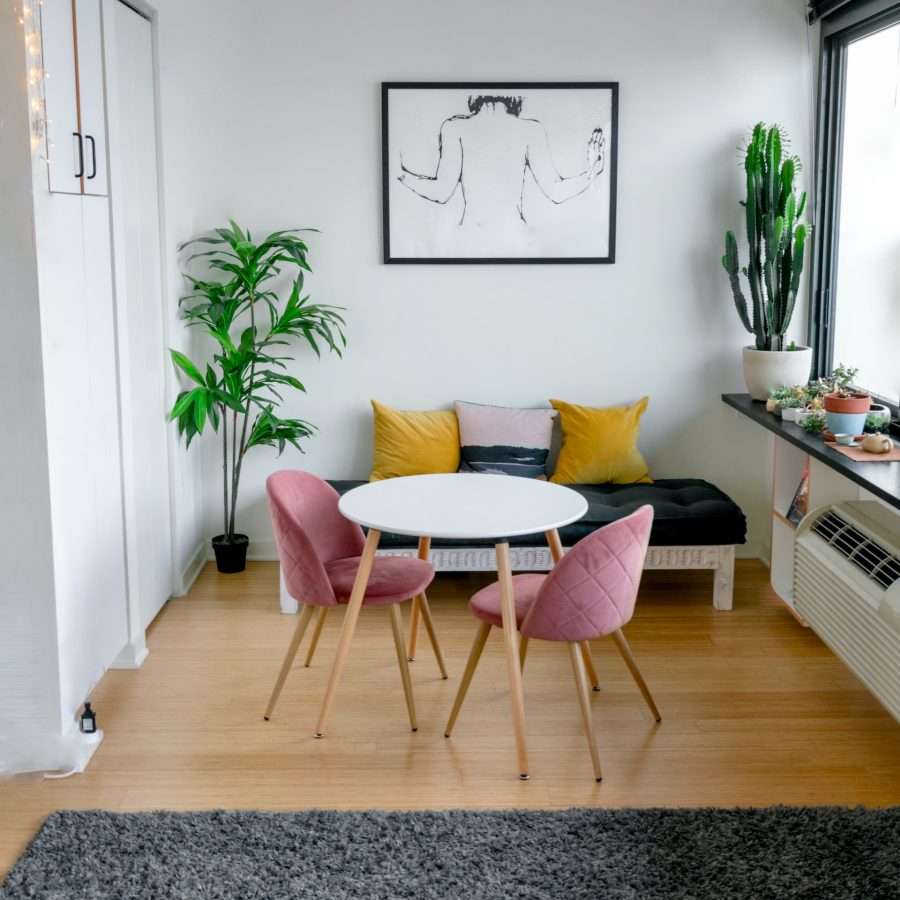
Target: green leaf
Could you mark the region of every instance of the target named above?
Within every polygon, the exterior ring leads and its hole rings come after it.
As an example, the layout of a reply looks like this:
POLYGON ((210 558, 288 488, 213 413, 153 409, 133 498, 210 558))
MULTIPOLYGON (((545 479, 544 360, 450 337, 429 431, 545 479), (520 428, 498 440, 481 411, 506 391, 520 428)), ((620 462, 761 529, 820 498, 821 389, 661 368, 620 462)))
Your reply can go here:
POLYGON ((208 405, 208 394, 204 391, 196 391, 197 395, 194 404, 194 423, 197 433, 201 433, 205 423, 208 405))
POLYGON ((193 380, 201 385, 205 384, 203 378, 199 370, 193 362, 185 355, 171 348, 170 353, 174 363, 179 368, 193 380))

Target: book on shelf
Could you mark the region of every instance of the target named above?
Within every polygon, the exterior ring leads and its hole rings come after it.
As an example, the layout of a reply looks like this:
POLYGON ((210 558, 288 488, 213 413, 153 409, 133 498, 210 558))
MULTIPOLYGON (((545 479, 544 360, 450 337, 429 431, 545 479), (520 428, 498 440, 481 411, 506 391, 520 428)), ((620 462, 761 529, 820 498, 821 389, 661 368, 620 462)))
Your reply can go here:
POLYGON ((808 464, 804 469, 801 479, 788 510, 786 517, 793 525, 798 525, 808 511, 809 507, 809 469, 808 464))

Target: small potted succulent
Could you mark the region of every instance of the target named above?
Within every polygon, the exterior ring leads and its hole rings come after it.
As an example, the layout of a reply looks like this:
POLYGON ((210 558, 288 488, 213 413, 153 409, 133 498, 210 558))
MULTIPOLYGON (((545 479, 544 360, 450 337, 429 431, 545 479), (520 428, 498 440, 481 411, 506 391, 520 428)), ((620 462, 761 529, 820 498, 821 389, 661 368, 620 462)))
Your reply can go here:
POLYGON ((797 422, 798 415, 805 406, 805 389, 803 385, 791 387, 783 386, 772 391, 770 397, 774 402, 774 406, 781 416, 782 420, 790 422, 797 422))
POLYGON ((810 434, 818 436, 823 434, 826 428, 825 414, 820 410, 808 410, 800 422, 802 429, 810 434))
POLYGON ((858 369, 847 367, 841 364, 833 372, 830 380, 832 388, 823 396, 827 428, 833 434, 845 434, 858 435, 863 433, 872 402, 872 397, 868 393, 853 389, 853 381, 858 373, 858 369))
POLYGON ((886 406, 873 402, 866 418, 864 431, 867 433, 886 433, 890 430, 891 414, 890 409, 886 406))
POLYGON ((820 380, 812 381, 798 389, 801 400, 800 406, 795 412, 795 421, 801 427, 808 418, 824 418, 824 407, 823 396, 830 389, 830 384, 825 384, 820 380))

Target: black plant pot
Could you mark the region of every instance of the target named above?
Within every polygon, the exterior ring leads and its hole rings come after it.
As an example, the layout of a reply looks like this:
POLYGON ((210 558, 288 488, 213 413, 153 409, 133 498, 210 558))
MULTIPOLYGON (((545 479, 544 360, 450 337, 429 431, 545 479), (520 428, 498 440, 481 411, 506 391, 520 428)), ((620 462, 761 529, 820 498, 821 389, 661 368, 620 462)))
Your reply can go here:
POLYGON ((247 534, 234 534, 232 540, 226 540, 225 535, 221 534, 212 538, 212 543, 217 565, 217 569, 220 573, 229 574, 241 572, 245 570, 249 538, 247 534))

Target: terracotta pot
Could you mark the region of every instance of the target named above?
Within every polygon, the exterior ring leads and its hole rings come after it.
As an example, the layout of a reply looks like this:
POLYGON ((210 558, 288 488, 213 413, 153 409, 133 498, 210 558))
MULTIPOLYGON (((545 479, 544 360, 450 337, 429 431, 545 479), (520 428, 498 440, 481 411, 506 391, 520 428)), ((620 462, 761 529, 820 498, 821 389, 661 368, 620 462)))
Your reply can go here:
POLYGON ((842 397, 835 393, 825 394, 824 403, 826 411, 841 414, 859 414, 868 412, 872 403, 872 397, 863 393, 854 394, 848 397, 842 397))

